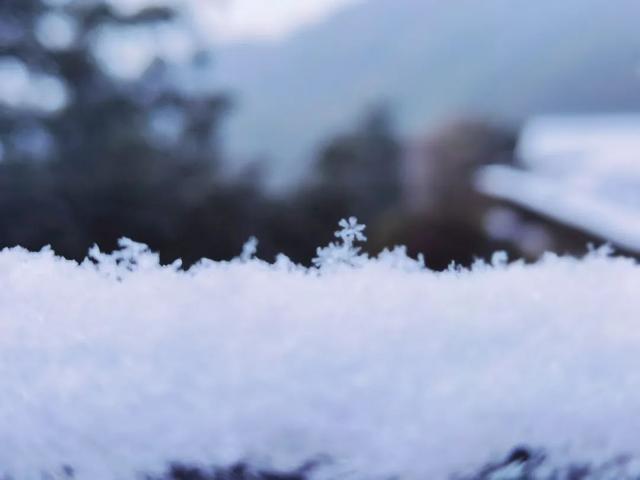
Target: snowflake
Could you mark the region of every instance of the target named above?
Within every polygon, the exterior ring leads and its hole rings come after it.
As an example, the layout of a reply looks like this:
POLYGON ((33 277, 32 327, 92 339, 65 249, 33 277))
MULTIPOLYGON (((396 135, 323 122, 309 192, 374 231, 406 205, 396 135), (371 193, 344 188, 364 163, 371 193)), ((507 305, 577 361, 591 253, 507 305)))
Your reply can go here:
POLYGON ((313 260, 314 265, 323 270, 326 270, 340 265, 355 266, 361 265, 369 257, 365 254, 360 254, 361 248, 354 245, 357 242, 363 242, 367 239, 364 233, 365 225, 359 224, 356 217, 351 217, 348 219, 342 219, 339 223, 341 230, 335 231, 335 236, 341 240, 338 243, 332 242, 328 246, 317 249, 316 256, 313 260))
POLYGON ((335 232, 335 236, 343 240, 344 244, 345 243, 353 244, 354 241, 363 241, 363 242, 367 240, 366 236, 362 233, 366 228, 366 226, 358 223, 357 218, 352 216, 348 219, 344 219, 340 220, 339 225, 342 229, 342 230, 335 232))

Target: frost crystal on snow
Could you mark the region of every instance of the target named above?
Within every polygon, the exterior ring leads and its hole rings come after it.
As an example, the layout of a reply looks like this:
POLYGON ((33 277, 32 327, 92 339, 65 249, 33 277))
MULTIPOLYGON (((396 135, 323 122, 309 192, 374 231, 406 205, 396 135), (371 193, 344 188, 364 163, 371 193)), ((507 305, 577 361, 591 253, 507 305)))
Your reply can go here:
POLYGON ((314 265, 323 270, 334 268, 338 266, 355 266, 362 265, 369 257, 365 254, 360 254, 361 248, 354 245, 357 242, 365 242, 367 239, 364 233, 365 225, 359 224, 356 217, 351 217, 348 219, 342 219, 339 223, 341 230, 336 231, 334 235, 341 240, 339 243, 332 242, 328 246, 317 249, 316 256, 313 260, 314 265))
MULTIPOLYGON (((101 252, 96 244, 89 250, 87 260, 83 263, 86 265, 94 265, 97 270, 108 277, 112 277, 120 280, 135 271, 150 271, 161 267, 159 254, 151 251, 147 245, 139 243, 127 238, 122 238, 117 241, 120 249, 108 254, 101 252)), ((176 260, 173 264, 161 268, 178 269, 182 264, 181 260, 176 260)))
POLYGON ((241 255, 240 256, 240 260, 243 262, 247 262, 252 259, 256 255, 257 251, 258 241, 255 237, 251 237, 243 246, 241 255))

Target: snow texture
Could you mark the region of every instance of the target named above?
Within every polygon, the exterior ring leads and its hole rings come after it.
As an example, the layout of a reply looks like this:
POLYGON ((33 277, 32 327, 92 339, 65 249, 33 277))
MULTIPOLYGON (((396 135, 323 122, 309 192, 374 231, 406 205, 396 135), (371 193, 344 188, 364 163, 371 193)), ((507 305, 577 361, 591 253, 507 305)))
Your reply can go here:
POLYGON ((619 115, 590 116, 552 116, 535 118, 526 124, 518 143, 517 155, 525 169, 496 165, 482 169, 477 179, 477 188, 485 194, 511 202, 611 242, 631 252, 640 252, 640 147, 640 117, 619 115))
POLYGON ((509 263, 498 253, 491 264, 477 262, 471 270, 452 268, 443 274, 430 271, 399 249, 368 259, 353 244, 364 237, 356 221, 346 221, 335 245, 319 250, 316 268, 303 268, 280 256, 273 265, 255 258, 256 240, 247 245, 242 256, 230 262, 203 261, 186 272, 177 263, 161 267, 157 256, 142 245, 123 239, 121 251, 105 255, 96 248, 82 265, 56 256, 51 250, 32 253, 17 247, 0 252, 0 474, 19 480, 62 477, 66 466, 72 466, 77 479, 118 480, 163 472, 171 460, 207 467, 245 460, 261 468, 292 469, 314 458, 328 459, 315 473, 317 478, 361 478, 444 479, 456 472, 467 472, 523 443, 545 447, 551 461, 604 461, 622 453, 636 454, 640 417, 640 372, 637 359, 640 346, 640 269, 632 260, 614 257, 606 250, 593 251, 582 259, 547 256, 537 264, 509 263))

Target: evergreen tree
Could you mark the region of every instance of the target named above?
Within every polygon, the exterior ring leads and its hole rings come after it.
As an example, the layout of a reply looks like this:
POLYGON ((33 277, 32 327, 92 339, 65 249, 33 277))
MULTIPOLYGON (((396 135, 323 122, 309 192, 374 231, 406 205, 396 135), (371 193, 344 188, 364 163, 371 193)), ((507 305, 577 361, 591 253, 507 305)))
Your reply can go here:
POLYGON ((77 258, 84 255, 88 246, 96 241, 109 249, 124 234, 172 251, 180 250, 176 246, 189 211, 209 197, 218 180, 220 157, 217 134, 221 120, 229 104, 228 96, 204 90, 191 92, 176 80, 180 74, 188 77, 209 70, 210 54, 193 47, 190 61, 176 66, 160 56, 150 56, 147 66, 139 76, 119 77, 109 68, 128 59, 115 59, 115 65, 110 65, 100 58, 100 43, 107 32, 123 35, 133 32, 145 38, 171 32, 188 43, 190 34, 178 10, 165 6, 151 6, 138 11, 121 11, 105 0, 7 0, 0 3, 0 81, 12 80, 17 97, 0 94, 0 182, 5 186, 0 193, 0 245, 20 244, 33 249, 51 243, 60 253, 77 258))

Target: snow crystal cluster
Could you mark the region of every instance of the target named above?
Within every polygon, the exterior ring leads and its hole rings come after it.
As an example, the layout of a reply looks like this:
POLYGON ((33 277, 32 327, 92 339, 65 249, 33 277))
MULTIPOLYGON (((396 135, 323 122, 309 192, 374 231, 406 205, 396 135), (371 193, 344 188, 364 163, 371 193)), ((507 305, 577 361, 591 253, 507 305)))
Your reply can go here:
POLYGON ((640 266, 600 249, 581 259, 548 256, 536 264, 509 263, 499 254, 490 265, 479 261, 473 268, 434 273, 399 249, 369 259, 354 245, 365 238, 356 220, 346 220, 335 244, 319 250, 313 268, 300 267, 281 255, 273 264, 255 258, 256 241, 249 243, 240 257, 230 262, 203 261, 186 271, 176 264, 161 266, 157 255, 138 243, 123 241, 121 250, 107 255, 94 248, 82 265, 59 257, 49 250, 33 253, 17 248, 0 251, 0 476, 18 480, 62 477, 72 471, 75 478, 97 480, 131 479, 163 472, 173 460, 203 467, 245 461, 262 468, 293 469, 312 459, 321 459, 316 478, 361 478, 445 479, 457 472, 467 472, 523 443, 545 448, 550 461, 604 461, 621 454, 636 455, 640 420, 640 266))

